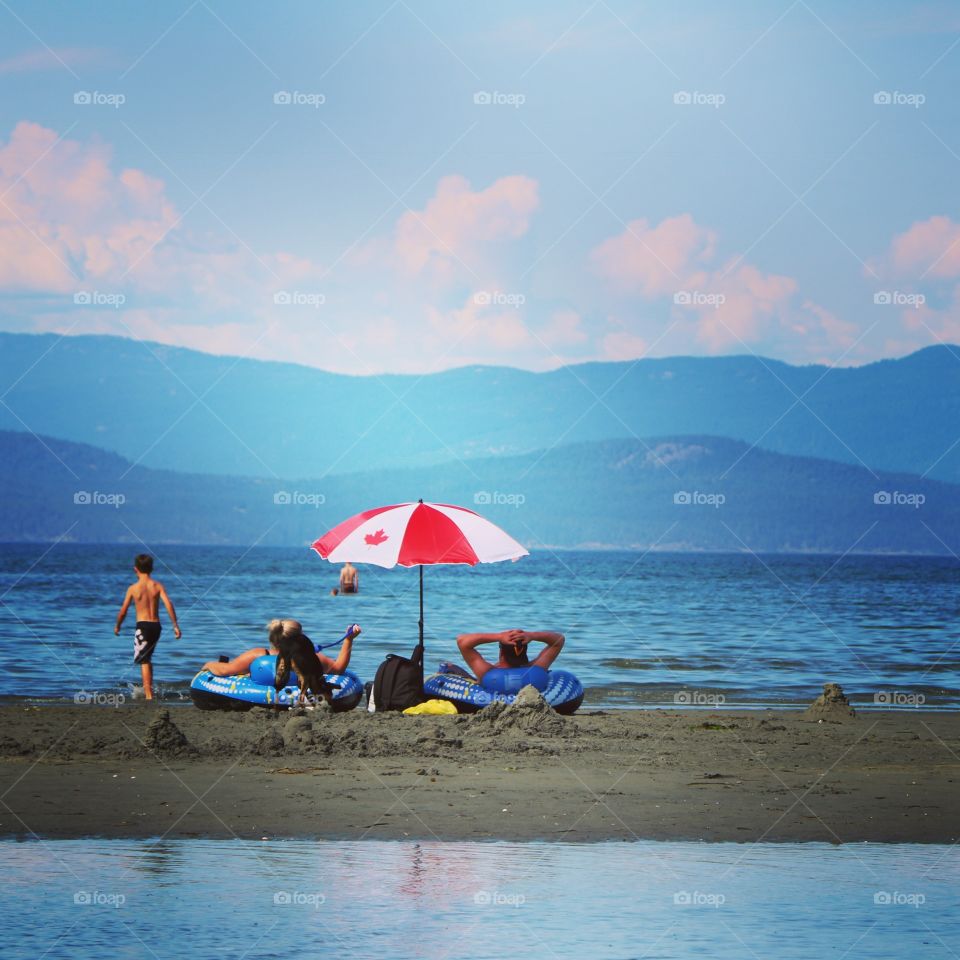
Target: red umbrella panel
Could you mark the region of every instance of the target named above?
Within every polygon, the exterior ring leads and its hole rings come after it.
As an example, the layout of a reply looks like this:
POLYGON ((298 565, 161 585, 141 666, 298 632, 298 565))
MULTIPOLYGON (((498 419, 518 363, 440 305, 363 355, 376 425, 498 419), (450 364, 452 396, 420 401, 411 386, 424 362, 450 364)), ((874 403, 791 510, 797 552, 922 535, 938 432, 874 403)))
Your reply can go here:
POLYGON ((312 548, 322 557, 334 563, 369 563, 384 567, 420 565, 420 645, 423 641, 423 564, 475 564, 518 559, 529 554, 525 548, 501 529, 472 510, 457 506, 419 501, 386 506, 364 511, 344 521, 313 543, 312 548))

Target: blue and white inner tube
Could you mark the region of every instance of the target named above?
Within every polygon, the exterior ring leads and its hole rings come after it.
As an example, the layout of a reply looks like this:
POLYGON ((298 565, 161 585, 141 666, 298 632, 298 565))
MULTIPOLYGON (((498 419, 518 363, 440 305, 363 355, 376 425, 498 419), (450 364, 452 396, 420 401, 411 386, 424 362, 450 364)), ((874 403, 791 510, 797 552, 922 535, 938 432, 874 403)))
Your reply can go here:
MULTIPOLYGON (((190 685, 191 698, 199 709, 245 710, 258 706, 285 708, 298 705, 300 693, 297 676, 291 672, 289 685, 278 691, 273 687, 276 667, 276 655, 263 655, 252 662, 249 674, 233 676, 217 676, 204 669, 196 675, 190 685)), ((333 689, 331 707, 338 712, 348 711, 357 706, 364 694, 363 681, 349 670, 339 674, 325 674, 325 678, 333 689)))
POLYGON ((454 663, 442 662, 436 673, 425 679, 424 689, 427 696, 452 701, 462 713, 475 712, 497 701, 512 703, 521 689, 528 684, 534 686, 558 713, 568 715, 574 713, 582 703, 584 692, 582 684, 574 674, 561 670, 547 670, 534 665, 515 668, 491 668, 479 682, 454 663))

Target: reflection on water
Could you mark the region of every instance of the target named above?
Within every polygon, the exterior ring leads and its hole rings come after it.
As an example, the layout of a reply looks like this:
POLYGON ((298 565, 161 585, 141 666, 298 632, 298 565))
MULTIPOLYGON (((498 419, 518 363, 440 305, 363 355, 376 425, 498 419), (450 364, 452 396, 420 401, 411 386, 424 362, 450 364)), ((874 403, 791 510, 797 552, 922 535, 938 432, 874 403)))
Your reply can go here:
MULTIPOLYGON (((960 562, 952 558, 683 555, 539 551, 517 563, 426 569, 427 666, 457 656, 455 638, 459 632, 517 627, 562 629, 569 639, 560 664, 578 674, 587 688, 587 705, 673 704, 681 691, 698 691, 728 704, 809 703, 826 680, 840 682, 855 702, 871 704, 879 691, 924 698, 926 705, 960 705, 960 562)), ((351 666, 367 680, 388 652, 408 652, 417 641, 417 570, 364 568, 359 596, 331 597, 337 570, 307 549, 249 549, 170 546, 159 548, 156 573, 175 599, 185 638, 178 643, 165 628, 155 659, 158 681, 167 698, 181 697, 201 662, 264 643, 266 621, 278 615, 297 616, 315 642, 334 641, 354 619, 364 627, 351 666)), ((113 622, 130 575, 133 550, 130 546, 0 545, 0 696, 73 697, 79 692, 125 691, 140 675, 131 662, 131 621, 120 638, 113 637, 113 622), (38 644, 44 655, 24 657, 18 638, 38 644)))
POLYGON ((4 870, 0 874, 5 907, 5 956, 12 958, 191 957, 352 955, 365 958, 479 958, 517 955, 599 960, 609 957, 793 957, 899 958, 921 950, 924 957, 954 957, 960 934, 958 857, 952 847, 908 845, 854 846, 657 843, 543 844, 476 843, 129 841, 2 842, 4 870))

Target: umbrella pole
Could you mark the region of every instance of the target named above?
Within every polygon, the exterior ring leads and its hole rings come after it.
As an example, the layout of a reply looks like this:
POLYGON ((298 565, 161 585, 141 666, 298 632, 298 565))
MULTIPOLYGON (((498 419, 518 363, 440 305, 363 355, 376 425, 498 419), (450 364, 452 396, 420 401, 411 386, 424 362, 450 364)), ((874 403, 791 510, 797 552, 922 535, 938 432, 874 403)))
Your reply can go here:
POLYGON ((423 564, 419 564, 419 592, 420 606, 419 629, 419 637, 421 676, 421 685, 423 681, 424 667, 424 656, 423 646, 424 642, 424 624, 423 601, 423 564))

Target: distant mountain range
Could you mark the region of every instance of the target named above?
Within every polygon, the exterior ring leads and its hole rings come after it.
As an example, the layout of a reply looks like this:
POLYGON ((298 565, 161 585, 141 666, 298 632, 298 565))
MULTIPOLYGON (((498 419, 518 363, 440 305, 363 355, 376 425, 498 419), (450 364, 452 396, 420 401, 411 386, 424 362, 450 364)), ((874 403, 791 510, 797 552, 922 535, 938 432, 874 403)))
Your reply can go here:
MULTIPOLYGON (((298 365, 231 358, 112 337, 0 334, 0 428, 92 444, 148 467, 213 474, 265 477, 271 490, 281 477, 338 475, 372 470, 430 466, 500 456, 513 457, 556 446, 656 436, 724 436, 779 453, 960 481, 960 349, 944 346, 857 368, 798 367, 756 357, 681 358, 578 365, 543 374, 493 367, 464 368, 423 376, 341 376, 298 365)), ((556 452, 559 460, 588 456, 582 453, 556 452)), ((524 469, 522 458, 496 470, 524 469)), ((443 466, 442 477, 454 477, 458 468, 443 466)), ((627 449, 614 443, 591 450, 627 449)))
POLYGON ((165 543, 305 545, 339 521, 366 507, 420 498, 473 506, 531 547, 610 547, 684 550, 960 553, 960 487, 904 474, 873 473, 859 466, 773 453, 729 439, 706 436, 597 441, 508 457, 489 457, 413 469, 394 468, 331 476, 318 480, 301 479, 281 460, 284 480, 179 473, 149 469, 92 446, 5 430, 0 433, 0 539, 10 541, 123 542, 151 547, 165 543))

